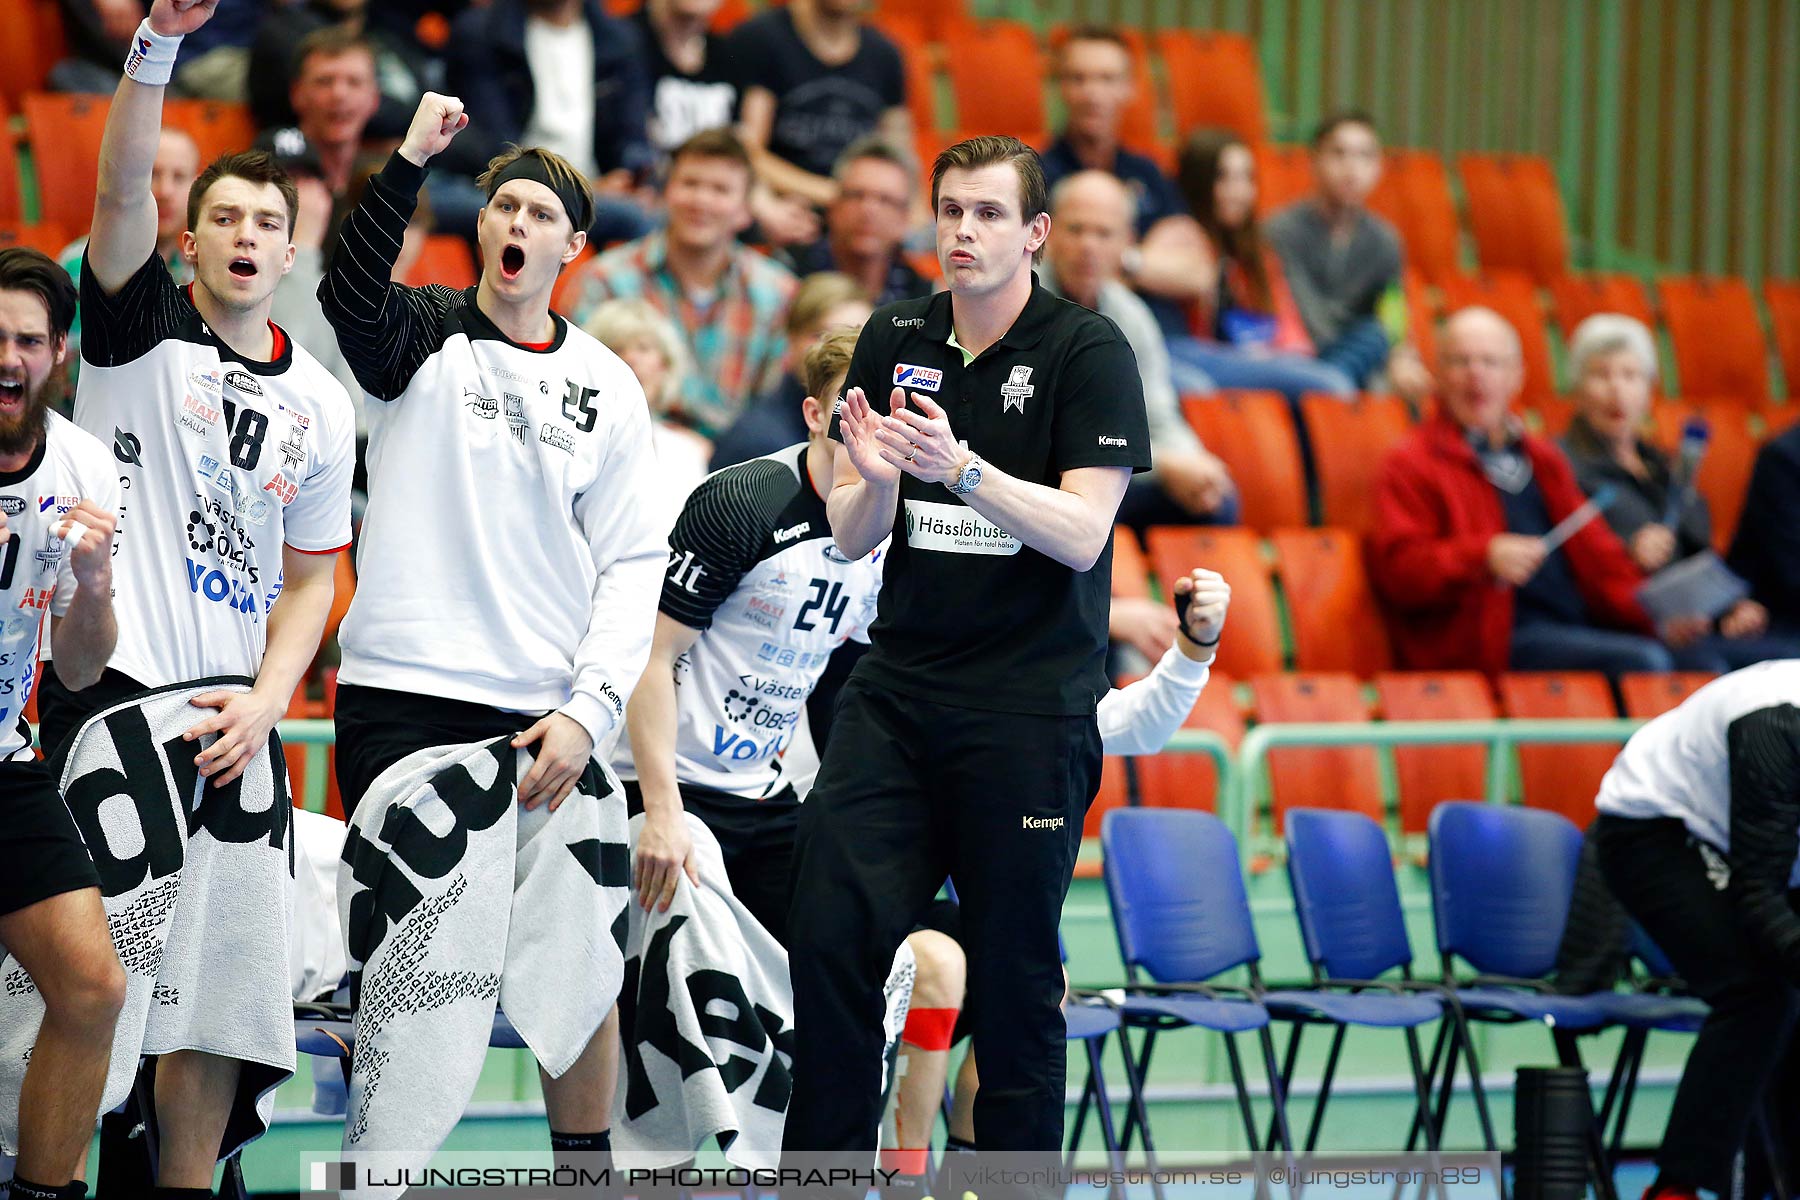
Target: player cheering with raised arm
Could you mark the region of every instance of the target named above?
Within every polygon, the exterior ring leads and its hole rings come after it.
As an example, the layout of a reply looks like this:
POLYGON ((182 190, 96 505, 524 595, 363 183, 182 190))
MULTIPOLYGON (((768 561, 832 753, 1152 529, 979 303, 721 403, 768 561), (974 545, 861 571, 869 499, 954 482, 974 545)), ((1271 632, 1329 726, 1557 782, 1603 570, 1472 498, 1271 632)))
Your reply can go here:
MULTIPOLYGON (((285 173, 261 151, 226 155, 204 169, 190 191, 182 254, 194 265, 195 283, 179 289, 157 249, 157 216, 151 181, 166 86, 181 39, 207 22, 217 0, 157 0, 134 36, 101 146, 94 218, 81 273, 82 358, 74 415, 78 424, 111 445, 125 499, 115 551, 118 645, 99 682, 76 693, 47 678, 40 704, 45 746, 61 747, 87 714, 142 690, 220 676, 255 677, 252 690, 203 692, 193 703, 216 711, 188 730, 199 770, 215 788, 233 784, 264 745, 317 651, 333 595, 334 556, 350 541, 349 492, 354 463, 354 413, 341 385, 268 319, 274 290, 294 259, 290 239, 298 198, 285 173)), ((240 1087, 273 1086, 268 1080, 242 1081, 237 1060, 180 1049, 158 1063, 155 1091, 162 1135, 157 1182, 168 1190, 209 1188, 232 1101, 240 1087)), ((292 1044, 281 1057, 292 1071, 292 1044)))
POLYGON ((44 1016, 22 1084, 18 1112, 0 1114, 0 1126, 17 1130, 4 1149, 19 1156, 11 1196, 36 1200, 85 1195, 85 1185, 69 1182, 86 1155, 100 1103, 114 1026, 125 996, 125 978, 109 936, 96 870, 50 772, 32 751, 30 730, 21 714, 35 677, 42 613, 48 609, 58 651, 53 669, 76 687, 98 678, 117 637, 111 598, 111 541, 119 490, 105 446, 48 408, 76 309, 76 291, 59 265, 37 250, 0 249, 0 548, 0 609, 11 615, 0 626, 0 836, 0 974, 10 975, 7 957, 21 965, 44 1002, 44 1016))
MULTIPOLYGON (((477 223, 483 273, 472 289, 392 284, 392 268, 429 162, 469 122, 459 99, 427 93, 403 142, 345 221, 319 295, 347 358, 368 396, 370 501, 359 550, 359 588, 341 631, 344 654, 336 712, 338 777, 346 808, 353 810, 379 774, 414 751, 516 733, 515 747, 535 746, 536 761, 518 787, 526 806, 560 805, 617 724, 648 656, 667 543, 644 498, 655 490, 648 409, 636 379, 620 359, 548 307, 558 273, 580 253, 593 214, 589 185, 564 158, 539 148, 511 148, 495 158, 479 181, 488 198, 477 223)), ((543 1079, 553 1140, 563 1150, 604 1149, 617 1043, 608 1025, 564 1075, 543 1079)))

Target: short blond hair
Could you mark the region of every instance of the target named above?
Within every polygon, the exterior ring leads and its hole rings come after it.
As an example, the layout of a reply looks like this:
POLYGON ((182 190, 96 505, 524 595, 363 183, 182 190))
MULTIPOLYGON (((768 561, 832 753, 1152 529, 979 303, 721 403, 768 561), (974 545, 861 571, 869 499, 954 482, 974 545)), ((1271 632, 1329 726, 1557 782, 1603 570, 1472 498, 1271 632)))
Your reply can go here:
POLYGON ((789 339, 797 341, 824 320, 828 313, 843 304, 858 301, 872 306, 873 302, 865 289, 848 275, 834 271, 820 271, 805 277, 801 282, 789 306, 785 326, 789 339))
POLYGON ((672 322, 647 301, 637 298, 607 300, 596 307, 583 325, 583 329, 620 357, 634 344, 646 340, 652 343, 663 356, 668 365, 662 396, 646 396, 652 411, 662 412, 666 401, 679 393, 686 370, 686 357, 680 333, 672 322))
POLYGON ((829 414, 836 401, 836 394, 847 372, 861 330, 844 328, 829 332, 805 354, 801 365, 800 378, 807 395, 816 398, 829 414))

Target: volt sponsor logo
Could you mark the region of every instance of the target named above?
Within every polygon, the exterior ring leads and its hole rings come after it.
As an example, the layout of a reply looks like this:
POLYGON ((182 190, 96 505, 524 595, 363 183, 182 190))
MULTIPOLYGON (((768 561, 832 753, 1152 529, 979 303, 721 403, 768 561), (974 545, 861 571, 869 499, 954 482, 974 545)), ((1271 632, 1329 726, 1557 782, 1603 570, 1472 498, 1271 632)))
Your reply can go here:
POLYGON ((740 763, 765 761, 781 753, 791 739, 791 733, 779 733, 764 742, 715 725, 713 741, 713 753, 717 758, 740 763))
POLYGON ((191 592, 211 602, 224 604, 236 611, 255 617, 259 607, 257 596, 238 579, 226 576, 221 570, 189 559, 185 560, 191 592))

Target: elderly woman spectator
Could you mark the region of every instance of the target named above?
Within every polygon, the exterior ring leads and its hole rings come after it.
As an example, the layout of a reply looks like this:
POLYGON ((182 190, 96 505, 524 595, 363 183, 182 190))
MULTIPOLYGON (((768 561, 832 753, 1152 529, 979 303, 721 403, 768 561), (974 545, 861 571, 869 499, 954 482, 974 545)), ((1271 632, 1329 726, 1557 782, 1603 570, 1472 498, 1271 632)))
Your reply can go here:
MULTIPOLYGON (((1707 501, 1685 481, 1679 479, 1667 453, 1642 437, 1658 369, 1653 335, 1640 321, 1618 314, 1600 314, 1585 319, 1573 332, 1568 355, 1575 381, 1576 414, 1561 442, 1583 491, 1590 495, 1609 485, 1614 497, 1604 516, 1625 544, 1635 564, 1648 575, 1693 555, 1711 552, 1713 530, 1707 501)), ((1680 668, 1724 673, 1766 658, 1800 654, 1800 646, 1766 636, 1770 613, 1753 599, 1745 598, 1714 620, 1702 614, 1674 617, 1662 630, 1680 668)))
POLYGON ((707 475, 711 441, 674 420, 670 414, 680 391, 686 368, 684 344, 674 325, 648 302, 640 299, 608 300, 595 307, 583 327, 631 368, 644 392, 652 418, 653 445, 661 468, 658 474, 665 487, 670 526, 690 491, 707 475))

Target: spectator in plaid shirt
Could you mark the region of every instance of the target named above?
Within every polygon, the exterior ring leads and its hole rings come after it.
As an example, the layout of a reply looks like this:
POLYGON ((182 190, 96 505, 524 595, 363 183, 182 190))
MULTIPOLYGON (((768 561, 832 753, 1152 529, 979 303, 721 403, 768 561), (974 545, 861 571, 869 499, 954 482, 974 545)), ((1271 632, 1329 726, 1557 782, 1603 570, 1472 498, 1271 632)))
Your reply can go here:
POLYGON ((771 388, 780 377, 786 346, 784 319, 798 282, 788 269, 736 241, 750 222, 751 159, 733 133, 720 129, 695 134, 673 152, 664 194, 669 219, 666 229, 616 247, 590 261, 575 284, 574 320, 583 323, 599 304, 609 299, 642 298, 672 320, 682 333, 693 367, 666 415, 711 439, 730 425, 751 398, 771 388))

